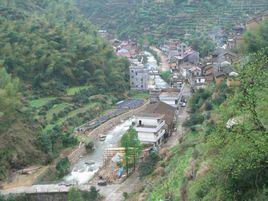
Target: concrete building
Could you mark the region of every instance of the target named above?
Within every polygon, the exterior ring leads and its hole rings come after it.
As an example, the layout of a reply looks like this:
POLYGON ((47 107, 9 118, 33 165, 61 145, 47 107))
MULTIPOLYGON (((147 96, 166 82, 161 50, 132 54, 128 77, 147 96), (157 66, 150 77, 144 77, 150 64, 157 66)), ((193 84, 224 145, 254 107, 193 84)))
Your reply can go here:
POLYGON ((146 144, 160 145, 163 139, 166 132, 166 127, 165 120, 163 119, 165 115, 164 114, 144 113, 135 117, 135 123, 134 127, 135 129, 138 133, 138 137, 141 142, 141 143, 146 144))
POLYGON ((171 89, 162 91, 159 95, 159 99, 160 101, 169 105, 175 108, 177 108, 179 106, 180 98, 181 95, 178 89, 173 88, 171 89))
POLYGON ((144 91, 148 90, 149 74, 149 73, 148 69, 145 68, 143 64, 138 62, 133 62, 135 63, 132 63, 129 69, 130 69, 130 82, 131 90, 135 90, 144 91))

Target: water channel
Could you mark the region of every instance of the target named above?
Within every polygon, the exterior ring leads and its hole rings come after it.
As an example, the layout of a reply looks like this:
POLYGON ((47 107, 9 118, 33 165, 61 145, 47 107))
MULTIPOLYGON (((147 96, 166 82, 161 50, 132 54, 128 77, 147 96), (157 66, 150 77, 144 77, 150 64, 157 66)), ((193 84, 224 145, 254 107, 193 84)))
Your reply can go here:
POLYGON ((156 72, 156 74, 154 75, 150 75, 149 78, 149 89, 163 89, 168 88, 168 84, 160 77, 159 72, 159 67, 155 58, 150 52, 145 51, 145 55, 146 55, 148 60, 146 66, 150 72, 151 71, 156 72))
MULTIPOLYGON (((79 159, 77 163, 73 165, 71 173, 64 177, 64 181, 67 183, 80 185, 89 182, 94 176, 97 171, 102 167, 104 158, 105 151, 107 148, 116 147, 124 133, 128 130, 132 122, 132 119, 130 119, 116 126, 108 132, 105 141, 99 141, 95 142, 95 151, 79 159)), ((168 87, 168 84, 158 75, 150 75, 149 87, 162 89, 168 87)), ((158 67, 157 62, 153 55, 149 52, 145 52, 148 58, 148 62, 146 65, 149 70, 158 71, 158 67)))

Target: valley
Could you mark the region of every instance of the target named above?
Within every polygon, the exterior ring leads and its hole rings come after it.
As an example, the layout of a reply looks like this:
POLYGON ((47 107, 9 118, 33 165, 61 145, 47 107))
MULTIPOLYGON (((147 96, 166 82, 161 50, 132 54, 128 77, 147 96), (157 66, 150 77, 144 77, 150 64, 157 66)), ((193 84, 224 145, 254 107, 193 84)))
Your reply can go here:
POLYGON ((228 200, 255 201, 267 200, 268 171, 267 167, 268 139, 267 83, 268 47, 268 3, 264 0, 207 1, 195 0, 140 0, 136 1, 106 0, 68 0, 64 1, 44 0, 2 0, 0 6, 0 201, 66 201, 124 201, 150 200, 157 201, 228 200))

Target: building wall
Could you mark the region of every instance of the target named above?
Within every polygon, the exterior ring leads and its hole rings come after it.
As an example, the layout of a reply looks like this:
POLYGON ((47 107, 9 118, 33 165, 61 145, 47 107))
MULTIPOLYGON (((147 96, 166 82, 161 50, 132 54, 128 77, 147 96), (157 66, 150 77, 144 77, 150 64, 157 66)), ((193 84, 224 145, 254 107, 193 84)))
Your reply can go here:
POLYGON ((136 121, 135 121, 138 126, 139 122, 140 121, 141 121, 143 125, 153 126, 157 126, 159 123, 158 124, 158 119, 156 118, 152 118, 140 117, 136 117, 136 121))
POLYGON ((223 77, 217 77, 219 78, 215 78, 216 84, 219 84, 225 80, 225 78, 223 77))
POLYGON ((177 107, 179 103, 179 97, 171 97, 169 98, 165 97, 161 97, 160 95, 159 99, 160 97, 160 101, 165 103, 173 107, 177 107))
POLYGON ((144 68, 131 68, 130 66, 130 83, 131 89, 136 90, 148 90, 148 86, 149 76, 148 70, 144 68))
POLYGON ((154 133, 148 132, 138 132, 138 136, 140 141, 145 144, 152 143, 156 143, 159 139, 163 138, 164 134, 165 134, 165 130, 164 129, 160 129, 156 136, 154 133))
POLYGON ((138 136, 139 140, 143 143, 148 142, 152 142, 152 143, 156 142, 156 138, 154 134, 155 133, 140 132, 138 132, 138 136))

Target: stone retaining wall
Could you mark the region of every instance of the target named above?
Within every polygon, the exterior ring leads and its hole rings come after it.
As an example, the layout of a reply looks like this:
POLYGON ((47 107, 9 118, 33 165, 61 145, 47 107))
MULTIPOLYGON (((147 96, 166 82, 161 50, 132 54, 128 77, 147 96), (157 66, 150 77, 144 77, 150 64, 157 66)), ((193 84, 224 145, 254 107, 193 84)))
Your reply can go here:
MULTIPOLYGON (((129 111, 125 113, 111 119, 106 122, 105 122, 93 130, 86 133, 89 137, 90 136, 96 140, 98 139, 98 136, 107 132, 114 127, 119 124, 123 121, 128 119, 142 111, 146 109, 146 108, 150 103, 148 100, 146 103, 141 106, 135 109, 129 111)), ((85 154, 86 152, 84 145, 74 150, 68 157, 69 160, 72 164, 78 161, 79 157, 80 156, 85 154)))

